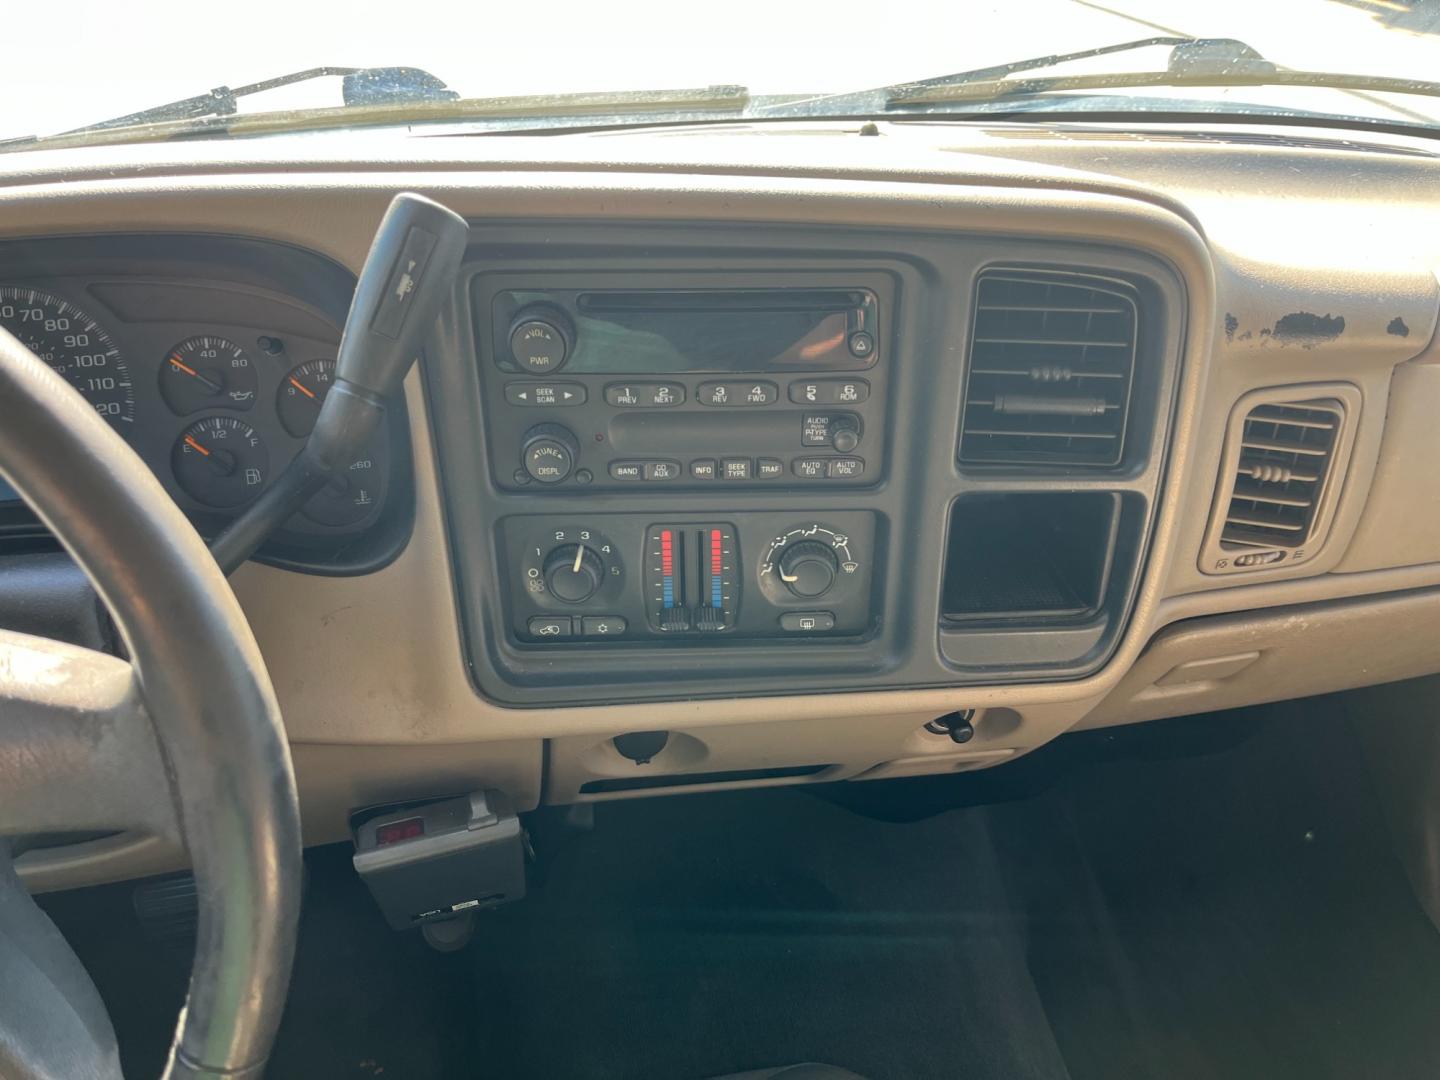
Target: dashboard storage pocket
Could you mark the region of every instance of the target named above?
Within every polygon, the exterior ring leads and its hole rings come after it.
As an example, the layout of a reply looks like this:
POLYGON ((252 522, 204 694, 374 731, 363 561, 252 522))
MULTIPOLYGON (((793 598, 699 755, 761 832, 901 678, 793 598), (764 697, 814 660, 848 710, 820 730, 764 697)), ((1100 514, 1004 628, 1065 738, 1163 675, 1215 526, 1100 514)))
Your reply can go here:
POLYGON ((1117 546, 1121 520, 1121 496, 1105 492, 971 494, 960 498, 951 509, 942 602, 942 618, 948 622, 1015 620, 1029 624, 1087 620, 1097 614, 1104 601, 1117 546))

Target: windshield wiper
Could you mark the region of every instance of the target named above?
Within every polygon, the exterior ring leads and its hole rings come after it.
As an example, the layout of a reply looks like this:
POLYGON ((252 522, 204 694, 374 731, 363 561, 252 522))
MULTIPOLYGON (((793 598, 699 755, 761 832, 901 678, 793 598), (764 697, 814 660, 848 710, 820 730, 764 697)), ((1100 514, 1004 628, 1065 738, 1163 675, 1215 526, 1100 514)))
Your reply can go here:
POLYGON ((911 106, 995 100, 1073 90, 1122 89, 1132 87, 1217 87, 1282 85, 1315 87, 1364 92, 1386 92, 1440 97, 1440 83, 1414 79, 1285 69, 1264 58, 1256 49, 1238 40, 1226 38, 1153 37, 1100 48, 1036 58, 880 88, 886 108, 897 109, 911 106), (1164 71, 1090 73, 1015 79, 1014 74, 1109 54, 1167 45, 1172 48, 1164 71))
POLYGON ((395 68, 372 69, 314 68, 301 73, 230 90, 226 88, 123 117, 53 135, 30 136, 0 141, 0 151, 160 141, 192 137, 267 134, 330 128, 448 121, 595 118, 603 125, 614 119, 653 115, 669 118, 743 113, 750 102, 749 91, 743 86, 719 85, 700 88, 565 93, 464 99, 436 79, 420 96, 409 92, 416 82, 408 75, 396 83, 376 76, 395 72, 412 73, 435 79, 419 69, 395 68), (231 98, 309 79, 344 75, 348 102, 343 106, 238 114, 229 107, 231 98))
POLYGON ((796 108, 878 112, 952 103, 996 102, 1055 91, 1157 86, 1188 86, 1299 85, 1368 92, 1388 92, 1440 96, 1440 83, 1384 77, 1284 70, 1260 54, 1255 48, 1238 39, 1155 36, 1091 49, 1047 55, 857 91, 789 101, 775 107, 784 111, 796 108), (1164 71, 1079 74, 1016 79, 1014 75, 1108 55, 1166 46, 1171 50, 1164 71))
POLYGON ((341 77, 343 99, 346 106, 417 101, 453 100, 460 96, 432 73, 411 67, 362 68, 320 66, 233 88, 221 86, 204 93, 66 131, 63 135, 75 135, 123 127, 236 115, 240 99, 283 87, 326 78, 341 77))

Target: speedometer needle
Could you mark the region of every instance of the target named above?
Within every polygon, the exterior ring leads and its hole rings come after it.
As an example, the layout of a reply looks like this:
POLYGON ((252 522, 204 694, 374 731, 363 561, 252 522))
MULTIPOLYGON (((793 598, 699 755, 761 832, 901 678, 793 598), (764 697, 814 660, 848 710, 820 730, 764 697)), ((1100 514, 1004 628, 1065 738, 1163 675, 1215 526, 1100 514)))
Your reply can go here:
POLYGON ((167 358, 174 368, 198 380, 213 392, 218 392, 224 387, 221 383, 212 377, 193 368, 185 363, 175 354, 167 358))

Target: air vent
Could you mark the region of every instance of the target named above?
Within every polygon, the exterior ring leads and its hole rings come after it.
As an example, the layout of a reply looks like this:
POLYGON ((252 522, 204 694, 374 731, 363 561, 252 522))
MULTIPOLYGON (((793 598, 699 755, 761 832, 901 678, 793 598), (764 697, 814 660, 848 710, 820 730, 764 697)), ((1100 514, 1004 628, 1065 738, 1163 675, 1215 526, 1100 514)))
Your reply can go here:
POLYGON ((1244 419, 1240 458, 1222 533, 1222 543, 1247 547, 1300 547, 1309 540, 1318 502, 1344 415, 1339 402, 1319 402, 1308 405, 1260 405, 1244 419))
POLYGON ((1244 400, 1232 419, 1215 519, 1202 568, 1214 573, 1300 562, 1313 556, 1323 541, 1351 443, 1348 419, 1358 411, 1358 393, 1350 386, 1263 391, 1244 400), (1301 398, 1306 389, 1325 391, 1325 396, 1301 398))
POLYGON ((978 280, 959 456, 962 462, 1106 467, 1121 460, 1136 350, 1137 307, 1133 292, 1122 282, 1090 275, 1010 270, 984 272, 978 280))

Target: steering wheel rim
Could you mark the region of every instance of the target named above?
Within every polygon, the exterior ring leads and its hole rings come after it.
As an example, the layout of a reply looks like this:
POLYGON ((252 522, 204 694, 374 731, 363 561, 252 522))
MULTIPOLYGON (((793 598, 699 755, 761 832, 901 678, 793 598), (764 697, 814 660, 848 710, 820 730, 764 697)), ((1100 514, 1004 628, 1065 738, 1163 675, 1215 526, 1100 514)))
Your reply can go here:
MULTIPOLYGON (((138 747, 153 734, 163 775, 111 786, 127 807, 115 810, 124 823, 173 815, 191 858, 199 904, 196 949, 189 990, 164 1076, 254 1078, 262 1073, 283 1009, 297 935, 302 868, 299 817, 292 764, 278 705, 261 654, 233 593, 200 537, 138 456, 59 375, 0 327, 0 471, 85 571, 113 616, 131 659, 132 697, 145 707, 119 706, 116 690, 96 724, 110 737, 138 747)), ((68 732, 54 752, 57 773, 73 777, 79 761, 101 778, 113 760, 154 760, 152 750, 100 753, 104 739, 90 735, 73 713, 56 713, 53 698, 85 690, 89 662, 97 685, 114 686, 116 659, 56 645, 63 678, 43 687, 7 658, 7 645, 25 656, 45 651, 50 643, 31 638, 17 645, 0 640, 0 683, 12 716, 42 710, 45 722, 26 731, 68 732)), ((49 798, 33 771, 44 771, 50 744, 42 739, 0 751, 0 823, 13 836, 27 809, 2 793, 27 792, 33 801, 49 798)), ((98 778, 95 791, 73 796, 92 818, 108 785, 98 778)), ((67 810, 57 795, 38 817, 50 823, 67 810)))

